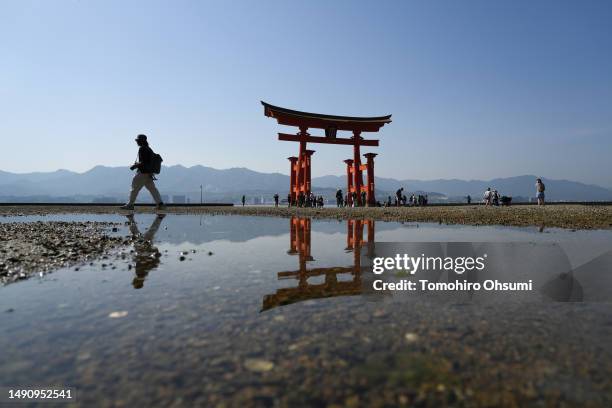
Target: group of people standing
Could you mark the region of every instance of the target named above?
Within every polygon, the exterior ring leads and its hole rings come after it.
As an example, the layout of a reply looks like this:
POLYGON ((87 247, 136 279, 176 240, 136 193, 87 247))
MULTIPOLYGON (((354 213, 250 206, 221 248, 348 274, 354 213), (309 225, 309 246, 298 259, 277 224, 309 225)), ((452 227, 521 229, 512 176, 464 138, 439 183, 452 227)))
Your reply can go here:
MULTIPOLYGON (((401 188, 396 191, 395 199, 394 201, 390 195, 384 203, 379 201, 375 202, 377 207, 405 206, 425 206, 428 202, 428 195, 420 195, 411 194, 409 198, 403 193, 405 189, 401 188)), ((337 207, 354 207, 358 206, 357 193, 353 192, 349 194, 343 194, 343 190, 339 189, 336 192, 336 201, 337 207)), ((361 192, 361 206, 367 206, 367 196, 365 192, 361 192)))
MULTIPOLYGON (((512 197, 501 195, 499 193, 496 189, 492 190, 489 186, 483 195, 483 204, 487 206, 496 206, 503 205, 507 206, 511 204, 512 197)), ((545 205, 545 186, 541 179, 537 178, 535 186, 536 188, 536 196, 538 205, 545 205)), ((468 194, 467 199, 468 204, 472 203, 471 202, 471 198, 468 194)))
POLYGON ((499 206, 500 204, 500 195, 496 189, 492 190, 490 187, 484 192, 483 197, 483 204, 487 206, 492 206, 490 205, 499 206))
POLYGON ((402 187, 396 191, 395 198, 393 202, 391 196, 388 196, 387 202, 385 204, 386 207, 397 206, 426 206, 428 203, 428 195, 418 194, 419 195, 412 194, 408 198, 404 193, 404 188, 402 187))
MULTIPOLYGON (((337 207, 355 207, 359 206, 358 197, 356 192, 347 193, 345 195, 341 189, 338 189, 335 194, 337 207)), ((367 196, 364 190, 361 194, 361 200, 362 206, 367 206, 367 196)))
MULTIPOLYGON (((492 190, 489 186, 483 195, 483 204, 487 206, 497 206, 502 205, 507 206, 511 205, 512 197, 498 194, 500 193, 496 189, 492 190)), ((468 196, 468 203, 471 203, 471 198, 472 197, 468 196)))
MULTIPOLYGON (((324 200, 323 196, 315 196, 312 192, 308 195, 302 192, 300 192, 297 197, 297 200, 292 200, 291 194, 288 194, 287 199, 289 207, 293 206, 304 207, 319 208, 323 208, 324 204, 324 200)), ((275 200, 276 206, 278 206, 276 198, 275 200)))

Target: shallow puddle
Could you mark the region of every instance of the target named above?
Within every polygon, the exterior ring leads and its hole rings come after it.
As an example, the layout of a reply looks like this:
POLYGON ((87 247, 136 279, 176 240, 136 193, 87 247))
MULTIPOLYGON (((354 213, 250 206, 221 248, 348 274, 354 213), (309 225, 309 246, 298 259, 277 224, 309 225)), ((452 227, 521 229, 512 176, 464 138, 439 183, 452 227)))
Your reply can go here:
MULTIPOLYGON (((540 228, 474 227, 423 224, 227 216, 167 215, 164 219, 145 214, 135 216, 136 224, 126 225, 115 234, 141 237, 132 247, 83 267, 63 269, 48 275, 0 288, 0 386, 63 385, 76 388, 78 405, 117 406, 175 405, 278 406, 322 405, 375 406, 411 404, 518 405, 533 402, 608 405, 612 400, 612 345, 612 306, 607 302, 557 302, 549 300, 522 302, 444 302, 368 290, 371 272, 359 269, 358 260, 369 242, 558 242, 575 270, 612 250, 612 231, 575 231, 540 228)), ((83 215, 2 218, 0 222, 71 220, 130 222, 119 215, 83 215)))

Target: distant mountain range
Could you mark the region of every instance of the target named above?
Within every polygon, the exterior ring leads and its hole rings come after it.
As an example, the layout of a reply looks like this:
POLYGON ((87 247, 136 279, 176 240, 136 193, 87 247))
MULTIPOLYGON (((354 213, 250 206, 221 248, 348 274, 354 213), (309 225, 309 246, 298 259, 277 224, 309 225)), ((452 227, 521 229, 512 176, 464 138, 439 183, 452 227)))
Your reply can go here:
MULTIPOLYGON (((103 198, 122 200, 127 197, 132 173, 128 168, 97 166, 81 174, 65 170, 19 174, 0 171, 0 201, 43 201, 47 200, 90 201, 103 198)), ((277 192, 283 197, 289 185, 289 177, 279 173, 262 173, 243 168, 234 168, 222 170, 198 165, 189 168, 178 165, 163 168, 157 184, 162 193, 168 195, 181 195, 199 201, 201 184, 206 201, 235 201, 242 193, 252 197, 268 196, 277 192)), ((536 176, 524 175, 515 177, 501 178, 486 181, 449 179, 429 180, 399 180, 388 178, 376 178, 376 187, 381 200, 388 194, 393 194, 399 187, 404 187, 405 192, 424 192, 436 197, 437 201, 459 201, 469 194, 477 201, 487 187, 495 188, 503 195, 526 198, 534 196, 536 176)), ((612 201, 612 190, 595 185, 565 180, 542 179, 546 185, 547 199, 553 201, 612 201)), ((346 181, 345 176, 325 176, 313 178, 313 188, 326 196, 332 197, 337 188, 345 189, 346 181)), ((148 195, 145 191, 142 199, 149 200, 148 195)))

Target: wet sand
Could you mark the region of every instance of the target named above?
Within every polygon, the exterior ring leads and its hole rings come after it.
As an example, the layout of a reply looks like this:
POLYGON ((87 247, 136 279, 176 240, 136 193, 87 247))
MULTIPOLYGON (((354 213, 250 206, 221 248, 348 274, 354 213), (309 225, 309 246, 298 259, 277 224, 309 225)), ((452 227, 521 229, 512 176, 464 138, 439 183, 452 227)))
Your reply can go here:
MULTIPOLYGON (((289 217, 294 215, 333 219, 365 218, 384 221, 409 222, 436 222, 446 224, 524 226, 553 227, 575 229, 612 229, 612 205, 551 205, 544 207, 538 207, 534 205, 525 205, 506 207, 487 207, 480 205, 468 206, 391 207, 387 208, 341 208, 329 207, 320 209, 308 208, 295 208, 263 206, 231 207, 168 207, 163 213, 188 214, 203 214, 269 216, 289 217)), ((66 213, 123 214, 128 213, 113 206, 93 206, 12 206, 0 207, 0 216, 21 215, 37 215, 66 213)), ((154 207, 137 207, 136 212, 155 212, 154 207)))
POLYGON ((43 274, 59 268, 77 265, 103 256, 113 249, 121 245, 127 245, 130 241, 121 237, 109 235, 121 224, 104 222, 64 222, 60 221, 44 222, 28 222, 30 223, 18 222, 0 223, 0 285, 6 284, 31 277, 36 274, 43 274))

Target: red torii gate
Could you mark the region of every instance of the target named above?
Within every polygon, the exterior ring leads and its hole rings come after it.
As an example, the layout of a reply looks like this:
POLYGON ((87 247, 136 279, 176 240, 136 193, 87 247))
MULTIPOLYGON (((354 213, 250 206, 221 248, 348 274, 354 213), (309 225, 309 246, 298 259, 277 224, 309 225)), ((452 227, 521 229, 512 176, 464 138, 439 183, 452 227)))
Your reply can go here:
POLYGON ((265 116, 275 118, 278 124, 298 127, 299 131, 296 135, 279 133, 279 140, 300 142, 298 157, 289 157, 290 165, 290 199, 293 206, 302 192, 307 198, 311 191, 311 161, 314 150, 307 150, 307 143, 318 143, 348 145, 353 145, 353 159, 344 160, 347 166, 347 191, 350 205, 352 202, 352 193, 356 193, 357 205, 365 205, 361 198, 361 193, 365 192, 368 205, 375 205, 374 166, 375 153, 368 153, 364 155, 367 160, 365 165, 361 164, 360 146, 379 146, 379 140, 365 139, 361 136, 361 132, 378 132, 380 128, 391 121, 391 115, 375 117, 357 117, 339 116, 302 112, 271 105, 262 101, 265 116), (309 128, 321 129, 325 130, 325 136, 311 136, 308 132, 309 128), (338 138, 336 132, 340 131, 351 131, 353 135, 349 138, 338 138), (362 172, 367 170, 367 184, 364 186, 362 172))

